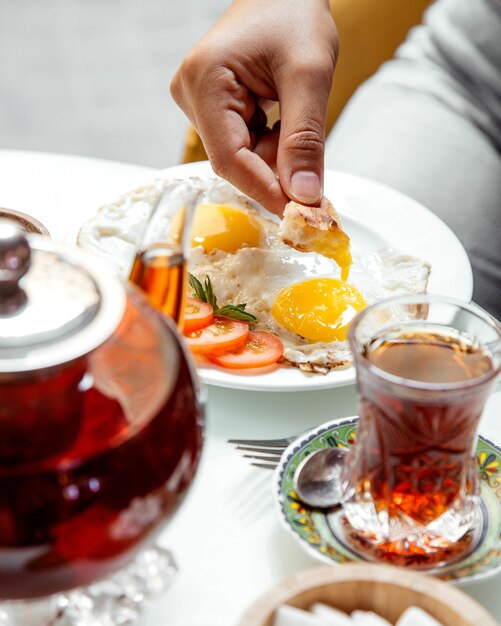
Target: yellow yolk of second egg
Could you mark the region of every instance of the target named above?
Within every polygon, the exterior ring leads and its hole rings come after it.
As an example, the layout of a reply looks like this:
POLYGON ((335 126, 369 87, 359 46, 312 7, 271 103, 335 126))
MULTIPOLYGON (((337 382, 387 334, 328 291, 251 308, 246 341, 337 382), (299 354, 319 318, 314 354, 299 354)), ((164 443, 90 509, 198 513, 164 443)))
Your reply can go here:
MULTIPOLYGON (((261 242, 261 231, 258 221, 251 215, 244 210, 227 205, 206 203, 198 206, 195 211, 191 227, 192 247, 202 246, 206 252, 218 249, 227 252, 234 252, 243 247, 259 247, 261 242)), ((178 223, 182 216, 178 213, 173 220, 171 230, 171 238, 175 240, 177 231, 179 231, 178 223)))
POLYGON ((318 278, 299 282, 283 289, 277 294, 271 309, 272 316, 280 325, 312 342, 322 342, 341 341, 345 340, 349 324, 357 312, 365 308, 366 304, 363 298, 356 288, 342 280, 330 278, 318 278))

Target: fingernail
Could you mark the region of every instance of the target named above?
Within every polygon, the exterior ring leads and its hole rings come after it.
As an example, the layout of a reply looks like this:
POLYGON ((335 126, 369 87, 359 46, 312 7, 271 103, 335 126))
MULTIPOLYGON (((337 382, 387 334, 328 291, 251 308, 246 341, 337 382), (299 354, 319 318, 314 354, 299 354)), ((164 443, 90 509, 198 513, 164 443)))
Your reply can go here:
POLYGON ((291 178, 291 191, 294 197, 300 202, 306 204, 313 204, 320 201, 322 193, 319 177, 316 173, 309 171, 295 171, 291 178))

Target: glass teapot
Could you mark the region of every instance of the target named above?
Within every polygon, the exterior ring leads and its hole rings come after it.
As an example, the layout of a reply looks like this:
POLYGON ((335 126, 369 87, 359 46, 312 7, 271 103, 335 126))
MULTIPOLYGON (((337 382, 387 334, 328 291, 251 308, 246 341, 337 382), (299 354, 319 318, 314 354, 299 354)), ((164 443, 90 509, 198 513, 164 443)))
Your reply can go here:
MULTIPOLYGON (((175 512, 194 477, 202 446, 203 415, 196 378, 172 321, 154 310, 137 288, 122 283, 98 261, 76 249, 58 245, 45 238, 26 235, 10 220, 0 222, 0 601, 39 598, 92 583, 120 569, 159 532, 166 520, 175 512)), ((27 617, 18 623, 29 624, 27 617)))

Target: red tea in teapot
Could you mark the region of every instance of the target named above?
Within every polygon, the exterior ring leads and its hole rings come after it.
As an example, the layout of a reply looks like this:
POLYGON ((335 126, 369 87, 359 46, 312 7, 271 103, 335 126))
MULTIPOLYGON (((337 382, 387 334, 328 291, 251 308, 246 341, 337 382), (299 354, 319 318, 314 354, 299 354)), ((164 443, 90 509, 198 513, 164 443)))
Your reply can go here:
POLYGON ((190 366, 173 330, 133 292, 129 297, 124 317, 116 333, 88 356, 51 371, 30 373, 0 384, 0 598, 15 599, 42 596, 94 582, 125 564, 176 510, 193 478, 198 462, 202 439, 202 415, 190 366))

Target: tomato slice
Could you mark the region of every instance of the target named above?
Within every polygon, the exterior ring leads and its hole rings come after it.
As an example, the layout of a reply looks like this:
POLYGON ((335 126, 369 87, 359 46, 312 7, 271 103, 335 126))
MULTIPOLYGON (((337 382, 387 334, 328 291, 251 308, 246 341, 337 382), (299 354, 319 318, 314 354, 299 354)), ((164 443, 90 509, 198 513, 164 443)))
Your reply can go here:
POLYGON ((249 331, 249 327, 247 323, 228 318, 215 316, 213 323, 201 329, 188 333, 185 332, 185 340, 191 351, 196 354, 206 354, 240 348, 244 345, 249 331))
POLYGON ((190 333, 212 324, 214 318, 212 306, 207 303, 197 299, 188 297, 186 301, 183 325, 183 333, 190 333))
POLYGON ((216 364, 226 368, 242 369, 263 367, 275 363, 282 357, 284 349, 283 345, 279 338, 269 332, 261 331, 249 331, 246 342, 242 348, 235 349, 219 354, 207 354, 208 358, 216 364))

